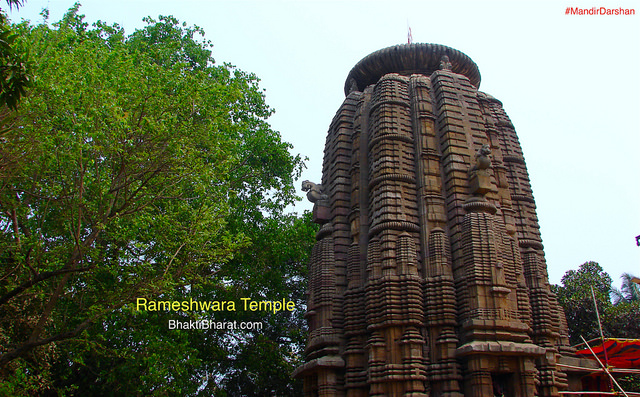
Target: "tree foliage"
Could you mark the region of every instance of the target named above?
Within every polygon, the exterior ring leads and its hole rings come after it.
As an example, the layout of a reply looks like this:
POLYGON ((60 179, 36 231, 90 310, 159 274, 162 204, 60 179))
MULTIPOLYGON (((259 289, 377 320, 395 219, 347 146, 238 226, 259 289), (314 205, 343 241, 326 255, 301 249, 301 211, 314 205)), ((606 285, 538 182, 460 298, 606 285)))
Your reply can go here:
MULTIPOLYGON (((260 227, 254 228, 247 225, 246 230, 252 241, 251 249, 244 250, 227 263, 219 273, 225 284, 192 285, 188 297, 201 301, 253 299, 287 299, 295 302, 296 310, 292 312, 265 313, 239 310, 235 312, 137 312, 129 306, 110 314, 102 323, 94 325, 88 332, 91 347, 67 352, 68 362, 57 362, 53 369, 53 387, 59 390, 71 390, 77 395, 152 395, 259 396, 268 395, 295 396, 301 395, 301 383, 290 378, 290 374, 300 363, 302 350, 306 340, 304 321, 304 297, 307 256, 313 243, 316 227, 307 214, 303 217, 288 215, 267 218, 260 227), (263 328, 259 330, 207 330, 191 331, 169 330, 166 323, 171 319, 198 320, 209 318, 217 321, 260 322, 263 328)), ((182 299, 188 294, 177 289, 171 298, 182 299)))
POLYGON ((597 262, 586 262, 580 266, 578 270, 568 270, 561 279, 562 287, 554 286, 560 304, 564 309, 569 329, 570 340, 573 345, 581 342, 580 335, 587 340, 600 337, 596 311, 593 299, 593 295, 601 316, 611 304, 610 297, 612 280, 597 262))
POLYGON ((302 354, 306 341, 306 324, 305 320, 307 261, 314 242, 317 225, 312 222, 310 212, 301 218, 290 216, 282 220, 272 219, 264 222, 262 227, 251 234, 257 250, 246 250, 227 264, 228 286, 226 292, 228 297, 243 296, 256 300, 275 298, 285 298, 295 303, 296 310, 267 316, 253 312, 239 312, 238 321, 261 321, 265 327, 257 334, 236 334, 234 343, 228 346, 225 359, 220 361, 217 372, 221 380, 219 384, 229 396, 264 396, 268 395, 291 396, 303 395, 301 381, 293 381, 290 377, 294 369, 302 363, 302 354), (275 291, 279 292, 280 296, 274 296, 275 291))
MULTIPOLYGON (((98 22, 89 28, 76 5, 55 25, 13 25, 29 45, 35 81, 17 112, 2 119, 3 139, 0 147, 0 378, 7 380, 0 392, 14 393, 51 388, 95 394, 142 395, 196 394, 201 385, 193 379, 212 379, 207 386, 216 390, 228 374, 215 359, 229 359, 228 335, 191 332, 167 332, 167 313, 133 313, 129 305, 138 297, 217 298, 239 293, 265 297, 270 287, 299 301, 301 262, 293 258, 310 239, 309 221, 283 216, 281 210, 295 199, 293 184, 303 164, 265 121, 273 111, 266 104, 256 76, 227 65, 216 65, 200 28, 181 24, 173 17, 146 18, 147 26, 127 36, 119 26, 98 22), (282 242, 277 252, 267 248, 263 232, 277 234, 282 242), (130 370, 141 376, 121 381, 130 370)), ((299 311, 292 318, 276 317, 272 335, 243 336, 239 346, 270 346, 294 358, 299 341, 278 341, 279 332, 299 321, 299 311)))
MULTIPOLYGON (((4 112, 4 106, 12 110, 16 109, 19 99, 24 96, 26 92, 26 88, 30 85, 31 79, 27 66, 28 62, 28 52, 25 47, 20 41, 19 36, 8 24, 4 11, 0 8, 0 112, 4 112)), ((17 8, 23 5, 23 1, 19 0, 6 0, 10 8, 17 8)))
POLYGON ((624 273, 621 275, 622 283, 620 290, 613 288, 612 293, 613 299, 615 304, 624 303, 640 302, 640 285, 633 281, 637 278, 629 273, 624 273))
POLYGON ((640 301, 629 299, 616 299, 616 295, 633 298, 633 287, 631 280, 633 277, 626 273, 622 277, 622 293, 613 287, 611 278, 597 262, 586 262, 580 266, 578 270, 569 270, 562 278, 562 286, 554 286, 559 302, 564 309, 568 324, 571 343, 576 344, 581 343, 581 335, 587 340, 600 337, 597 317, 591 290, 593 288, 596 301, 605 337, 632 338, 640 338, 640 301))

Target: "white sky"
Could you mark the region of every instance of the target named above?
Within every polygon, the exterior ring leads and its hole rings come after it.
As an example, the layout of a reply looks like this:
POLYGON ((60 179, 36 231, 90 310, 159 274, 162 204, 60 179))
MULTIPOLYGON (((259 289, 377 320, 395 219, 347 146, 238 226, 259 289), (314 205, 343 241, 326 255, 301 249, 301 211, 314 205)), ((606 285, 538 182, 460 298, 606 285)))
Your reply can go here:
MULTIPOLYGON (((640 276, 640 248, 635 245, 635 236, 640 234, 640 36, 640 2, 627 0, 483 1, 309 1, 85 0, 80 10, 89 23, 99 19, 109 23, 117 22, 129 33, 143 25, 143 16, 173 15, 180 20, 203 28, 214 45, 213 55, 217 63, 228 62, 261 78, 268 104, 277 110, 270 122, 299 153, 310 158, 302 178, 320 182, 324 143, 328 126, 344 98, 343 86, 348 73, 359 60, 378 49, 407 42, 407 25, 411 27, 414 42, 428 42, 446 45, 464 52, 476 62, 483 78, 479 89, 502 101, 521 141, 536 200, 551 283, 559 283, 563 274, 589 260, 598 261, 620 287, 620 276, 624 271, 640 276), (567 7, 588 7, 597 6, 635 8, 635 16, 590 16, 564 15, 567 7)), ((13 20, 28 19, 39 23, 42 7, 50 10, 50 22, 58 21, 74 0, 26 0, 24 7, 9 14, 13 20)), ((305 199, 295 211, 311 208, 305 199)))

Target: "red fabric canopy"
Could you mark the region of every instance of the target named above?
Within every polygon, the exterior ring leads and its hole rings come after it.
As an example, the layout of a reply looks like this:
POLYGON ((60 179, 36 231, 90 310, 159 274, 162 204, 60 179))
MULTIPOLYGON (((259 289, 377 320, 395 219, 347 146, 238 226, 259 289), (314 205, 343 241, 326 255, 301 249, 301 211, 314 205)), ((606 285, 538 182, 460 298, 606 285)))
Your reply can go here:
MULTIPOLYGON (((604 346, 605 346, 609 365, 618 368, 640 368, 640 339, 605 339, 604 346)), ((605 359, 602 344, 599 344, 595 346, 591 346, 593 350, 601 361, 605 364, 605 359)), ((576 351, 576 355, 586 358, 595 360, 592 354, 587 347, 586 349, 576 351)))

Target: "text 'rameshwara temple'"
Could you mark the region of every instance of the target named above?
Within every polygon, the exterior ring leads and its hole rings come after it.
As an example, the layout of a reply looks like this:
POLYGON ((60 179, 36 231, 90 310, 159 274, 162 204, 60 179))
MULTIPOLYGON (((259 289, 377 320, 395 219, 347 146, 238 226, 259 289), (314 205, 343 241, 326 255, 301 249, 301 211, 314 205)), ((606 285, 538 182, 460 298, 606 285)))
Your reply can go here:
POLYGON ((433 44, 408 44, 383 49, 364 58, 349 73, 345 88, 347 96, 331 124, 327 136, 321 186, 305 181, 303 187, 314 204, 314 220, 321 225, 309 265, 308 313, 309 337, 305 362, 294 375, 304 379, 306 396, 461 396, 490 397, 503 391, 506 396, 556 396, 567 387, 568 379, 557 362, 570 352, 565 316, 550 289, 533 196, 520 145, 513 126, 500 101, 478 90, 481 76, 474 61, 455 49, 433 44))

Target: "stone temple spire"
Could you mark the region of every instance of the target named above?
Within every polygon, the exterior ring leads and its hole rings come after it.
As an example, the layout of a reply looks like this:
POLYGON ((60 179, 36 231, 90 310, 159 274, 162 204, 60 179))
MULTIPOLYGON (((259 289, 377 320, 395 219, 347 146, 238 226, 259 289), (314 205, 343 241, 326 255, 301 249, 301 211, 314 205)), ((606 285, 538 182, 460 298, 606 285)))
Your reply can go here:
POLYGON ((557 361, 569 351, 565 317, 549 287, 542 242, 527 170, 515 130, 500 101, 478 90, 481 75, 475 63, 460 51, 437 44, 407 44, 382 49, 362 59, 349 73, 345 85, 346 98, 330 125, 326 141, 322 180, 320 186, 305 180, 305 189, 314 203, 314 220, 321 225, 309 265, 308 311, 309 337, 304 363, 294 374, 304 379, 306 396, 463 396, 486 397, 500 391, 511 397, 555 396, 567 386, 567 378, 557 361))

